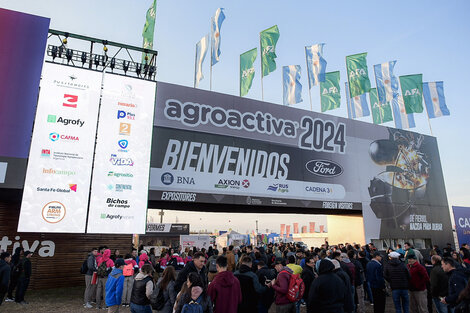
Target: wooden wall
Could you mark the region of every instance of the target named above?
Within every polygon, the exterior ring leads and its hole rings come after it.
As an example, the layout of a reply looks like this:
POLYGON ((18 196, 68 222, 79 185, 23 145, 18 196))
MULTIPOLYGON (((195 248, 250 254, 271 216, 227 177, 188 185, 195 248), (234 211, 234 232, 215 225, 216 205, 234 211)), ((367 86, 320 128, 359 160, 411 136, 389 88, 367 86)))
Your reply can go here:
POLYGON ((20 208, 20 203, 16 202, 0 202, 0 241, 6 236, 13 243, 6 248, 8 252, 12 253, 14 243, 19 241, 22 243, 25 239, 30 248, 37 239, 39 243, 31 259, 32 263, 32 276, 30 285, 30 289, 41 289, 84 285, 84 276, 80 272, 80 267, 91 249, 103 245, 107 245, 114 253, 114 249, 119 249, 122 254, 128 253, 132 247, 132 235, 98 235, 42 233, 18 233, 17 230, 20 208), (41 247, 41 242, 49 240, 55 242, 55 251, 53 257, 40 257, 38 253, 41 247), (19 240, 14 239, 19 236, 19 240))

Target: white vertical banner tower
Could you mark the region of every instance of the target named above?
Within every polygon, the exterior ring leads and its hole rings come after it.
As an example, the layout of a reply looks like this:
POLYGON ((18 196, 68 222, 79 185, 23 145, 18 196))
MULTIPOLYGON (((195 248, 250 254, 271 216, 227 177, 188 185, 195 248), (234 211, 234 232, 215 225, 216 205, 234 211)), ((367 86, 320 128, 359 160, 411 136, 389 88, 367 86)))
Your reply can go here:
POLYGON ((87 230, 88 233, 141 234, 145 233, 151 146, 156 83, 149 81, 115 75, 106 73, 104 77, 95 156, 87 230))
POLYGON ((85 232, 91 173, 97 121, 102 73, 83 69, 54 64, 46 63, 43 68, 40 94, 38 102, 25 182, 23 197, 18 227, 18 232, 47 232, 80 233, 85 232))

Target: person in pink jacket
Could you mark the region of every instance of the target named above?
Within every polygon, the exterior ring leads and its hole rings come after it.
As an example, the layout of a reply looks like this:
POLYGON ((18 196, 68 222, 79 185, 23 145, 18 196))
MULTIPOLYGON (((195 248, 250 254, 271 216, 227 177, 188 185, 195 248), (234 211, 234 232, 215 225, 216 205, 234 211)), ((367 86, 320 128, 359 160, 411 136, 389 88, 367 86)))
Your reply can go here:
POLYGON ((108 277, 108 275, 111 271, 114 265, 114 261, 110 259, 111 254, 111 250, 110 249, 106 249, 103 253, 101 258, 97 261, 98 269, 97 273, 98 273, 97 281, 96 294, 96 303, 98 308, 101 308, 101 303, 102 299, 105 299, 105 288, 108 277), (100 271, 100 267, 104 262, 106 266, 106 272, 100 271))
POLYGON ((149 258, 147 254, 148 253, 142 253, 139 257, 139 268, 142 268, 143 265, 147 263, 150 264, 149 258))

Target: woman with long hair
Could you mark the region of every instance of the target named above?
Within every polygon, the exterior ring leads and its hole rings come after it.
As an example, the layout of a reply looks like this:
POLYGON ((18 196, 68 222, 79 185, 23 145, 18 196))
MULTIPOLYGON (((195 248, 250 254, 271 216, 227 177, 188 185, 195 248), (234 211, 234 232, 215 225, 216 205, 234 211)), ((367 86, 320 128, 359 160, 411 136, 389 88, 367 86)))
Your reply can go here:
POLYGON ((176 272, 174 266, 168 266, 163 272, 162 277, 158 281, 156 285, 157 293, 159 293, 162 289, 165 303, 163 308, 160 310, 155 311, 161 313, 173 313, 173 307, 175 303, 176 299, 176 294, 174 288, 176 277, 176 272))
POLYGON ((189 292, 192 285, 198 281, 202 281, 201 278, 198 273, 194 272, 192 272, 188 274, 188 275, 186 283, 183 284, 181 289, 176 298, 175 303, 173 309, 173 313, 176 312, 176 309, 178 305, 182 300, 183 296, 189 292))
POLYGON ((454 251, 453 251, 451 255, 455 262, 457 262, 461 267, 466 268, 467 268, 467 263, 464 262, 461 256, 458 252, 454 251))

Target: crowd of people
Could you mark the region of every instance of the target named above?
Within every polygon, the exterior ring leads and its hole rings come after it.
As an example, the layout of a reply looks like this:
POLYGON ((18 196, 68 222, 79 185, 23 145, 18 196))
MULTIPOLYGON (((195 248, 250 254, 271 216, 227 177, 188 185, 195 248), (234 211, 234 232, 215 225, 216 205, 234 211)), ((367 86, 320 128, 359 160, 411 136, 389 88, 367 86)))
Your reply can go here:
MULTIPOLYGON (((373 306, 374 313, 384 312, 388 294, 391 298, 397 313, 423 312, 453 313, 470 312, 470 247, 465 243, 458 251, 454 251, 449 243, 442 251, 435 245, 427 256, 407 243, 381 253, 371 244, 365 246, 345 244, 331 246, 326 243, 320 247, 307 249, 302 245, 280 243, 255 246, 229 246, 219 250, 212 247, 208 249, 164 249, 157 256, 153 248, 149 251, 133 249, 123 257, 117 249, 113 253, 105 246, 92 249, 83 264, 81 270, 85 277, 84 307, 106 309, 110 312, 119 312, 120 307, 130 307, 131 312, 186 313, 192 312, 217 313, 267 313, 273 304, 277 313, 299 313, 302 306, 306 308, 307 312, 344 313, 364 313, 367 305, 373 306)), ((30 253, 19 250, 12 256, 3 251, 0 262, 0 302, 8 291, 6 300, 25 304, 24 297, 31 273, 30 253)))

